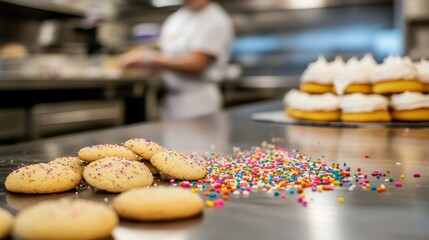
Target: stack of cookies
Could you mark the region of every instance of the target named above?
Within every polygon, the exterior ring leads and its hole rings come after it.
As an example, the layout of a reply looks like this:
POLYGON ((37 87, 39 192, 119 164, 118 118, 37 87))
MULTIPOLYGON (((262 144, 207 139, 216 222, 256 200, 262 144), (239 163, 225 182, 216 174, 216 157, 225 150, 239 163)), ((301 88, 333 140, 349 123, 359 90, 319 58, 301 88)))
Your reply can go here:
POLYGON ((105 144, 91 146, 80 149, 76 157, 60 157, 48 163, 42 163, 25 166, 18 169, 9 174, 5 183, 6 189, 11 192, 25 194, 53 194, 78 189, 80 184, 85 182, 97 190, 115 193, 122 193, 114 199, 113 204, 114 211, 103 204, 80 200, 61 199, 42 202, 23 210, 17 217, 13 225, 13 217, 7 212, 0 208, 0 221, 6 223, 0 227, 0 239, 9 234, 13 230, 16 235, 25 239, 92 239, 110 236, 112 231, 118 224, 118 215, 123 218, 141 221, 167 221, 192 217, 202 213, 204 204, 200 196, 185 189, 170 187, 151 187, 154 181, 154 176, 161 173, 175 179, 184 180, 198 180, 204 178, 207 173, 206 168, 189 155, 172 150, 168 150, 156 143, 146 139, 133 139, 126 141, 123 145, 105 144))
POLYGON ((429 95, 423 94, 429 92, 428 85, 429 81, 428 62, 424 60, 415 65, 409 58, 387 57, 382 64, 378 65, 372 56, 367 54, 360 60, 354 57, 345 62, 337 56, 333 62, 327 62, 324 57, 319 57, 317 61, 310 64, 303 74, 301 80, 300 91, 293 90, 286 94, 284 101, 286 106, 285 111, 291 117, 302 120, 319 121, 374 122, 389 122, 393 119, 397 121, 429 121, 429 95))

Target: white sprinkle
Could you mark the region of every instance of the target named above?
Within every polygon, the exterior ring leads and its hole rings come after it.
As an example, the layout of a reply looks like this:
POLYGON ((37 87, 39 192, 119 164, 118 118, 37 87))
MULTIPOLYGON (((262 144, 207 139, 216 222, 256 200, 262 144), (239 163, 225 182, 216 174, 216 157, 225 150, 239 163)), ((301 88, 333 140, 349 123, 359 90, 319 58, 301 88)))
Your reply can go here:
POLYGON ((108 202, 108 198, 104 198, 104 202, 108 203, 106 202, 108 202))
POLYGON ((401 166, 401 163, 399 162, 396 163, 397 166, 401 166))

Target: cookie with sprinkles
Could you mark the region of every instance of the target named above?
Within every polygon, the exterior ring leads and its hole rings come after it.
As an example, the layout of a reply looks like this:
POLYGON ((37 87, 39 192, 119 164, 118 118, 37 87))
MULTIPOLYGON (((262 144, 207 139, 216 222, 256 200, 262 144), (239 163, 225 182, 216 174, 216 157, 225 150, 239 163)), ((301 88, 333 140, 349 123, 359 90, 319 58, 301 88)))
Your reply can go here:
POLYGON ((48 194, 64 192, 75 188, 80 183, 82 176, 72 168, 64 167, 60 165, 40 163, 41 164, 35 164, 22 167, 14 171, 7 176, 5 183, 6 189, 9 191, 17 193, 34 194, 48 194))
POLYGON ((150 186, 153 182, 153 177, 150 171, 142 162, 129 160, 122 158, 106 158, 91 163, 84 169, 84 178, 90 185, 98 189, 116 193, 123 192, 135 188, 150 186))
POLYGON ((155 142, 152 141, 147 139, 130 139, 123 144, 124 146, 140 156, 144 160, 150 161, 151 157, 157 153, 167 151, 166 149, 155 142))
POLYGON ((119 220, 115 212, 103 204, 77 199, 73 200, 67 199, 43 202, 31 207, 25 209, 17 215, 14 230, 14 234, 19 237, 25 239, 97 239, 110 237, 113 230, 118 224, 119 220))
POLYGON ((151 187, 153 188, 136 189, 123 193, 114 199, 113 203, 113 207, 120 217, 127 219, 141 221, 167 221, 176 220, 194 217, 201 214, 204 209, 203 201, 199 195, 184 189, 172 187, 151 187))
POLYGON ((14 219, 12 215, 7 211, 1 208, 0 209, 0 239, 4 239, 5 238, 9 235, 12 230, 14 219))
POLYGON ((188 155, 174 151, 168 151, 156 154, 151 158, 150 162, 158 169, 162 172, 174 178, 182 180, 198 180, 204 178, 207 172, 204 166, 197 162, 197 160, 188 155))
POLYGON ((110 157, 122 157, 131 160, 140 160, 140 157, 136 154, 127 148, 119 145, 113 144, 101 144, 99 145, 95 145, 83 148, 78 152, 78 155, 80 159, 87 162, 91 162, 110 157))
POLYGON ((81 175, 83 175, 83 173, 85 166, 85 162, 84 162, 77 157, 59 157, 49 162, 49 164, 53 164, 61 166, 70 168, 72 169, 81 175))

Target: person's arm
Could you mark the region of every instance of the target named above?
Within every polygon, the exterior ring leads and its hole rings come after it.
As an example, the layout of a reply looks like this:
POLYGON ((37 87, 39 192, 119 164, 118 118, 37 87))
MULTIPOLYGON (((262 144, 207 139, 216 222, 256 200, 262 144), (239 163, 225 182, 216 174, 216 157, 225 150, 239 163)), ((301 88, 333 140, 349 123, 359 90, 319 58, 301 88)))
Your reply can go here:
POLYGON ((205 71, 213 62, 215 58, 205 53, 199 52, 194 52, 184 57, 166 57, 160 53, 155 53, 152 58, 152 62, 154 66, 166 69, 188 73, 195 74, 199 74, 205 71))
POLYGON ((165 57, 162 53, 155 51, 142 48, 136 48, 121 56, 120 59, 121 66, 124 68, 135 67, 144 67, 146 66, 177 71, 193 74, 197 74, 201 73, 207 69, 213 62, 215 58, 205 53, 199 52, 194 52, 186 56, 182 57, 165 57))

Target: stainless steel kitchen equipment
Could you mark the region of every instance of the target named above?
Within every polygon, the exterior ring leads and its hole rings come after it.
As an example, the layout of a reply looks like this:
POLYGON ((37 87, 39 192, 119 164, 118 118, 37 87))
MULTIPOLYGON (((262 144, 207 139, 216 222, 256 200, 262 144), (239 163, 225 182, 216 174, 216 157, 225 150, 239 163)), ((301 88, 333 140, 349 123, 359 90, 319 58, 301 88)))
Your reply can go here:
MULTIPOLYGON (((345 187, 322 193, 304 190, 310 202, 306 208, 297 203, 298 196, 287 193, 286 200, 263 192, 251 193, 248 197, 232 195, 223 209, 206 208, 203 216, 189 220, 175 222, 153 223, 141 223, 122 220, 120 226, 113 233, 114 239, 169 239, 206 240, 231 239, 242 240, 255 239, 347 239, 353 240, 370 239, 392 240, 407 239, 429 239, 429 230, 427 226, 429 219, 429 167, 427 163, 429 136, 429 129, 348 129, 309 127, 261 123, 250 120, 251 113, 282 109, 282 102, 270 102, 235 109, 208 117, 186 121, 149 123, 44 140, 0 149, 0 183, 4 181, 9 172, 24 164, 49 161, 58 156, 74 156, 81 147, 94 144, 107 143, 121 143, 130 138, 143 137, 153 140, 168 148, 190 153, 196 150, 199 155, 208 152, 231 153, 234 147, 244 149, 260 145, 263 141, 272 142, 286 147, 291 151, 298 148, 302 153, 315 158, 323 155, 328 164, 341 164, 346 162, 354 173, 359 166, 365 172, 376 170, 382 172, 390 171, 389 177, 404 184, 401 188, 393 187, 394 183, 384 183, 384 177, 378 180, 370 175, 371 181, 387 185, 387 191, 381 194, 358 186, 352 192, 345 187), (421 178, 413 178, 413 173, 421 173, 421 178), (344 204, 337 203, 340 197, 345 199, 344 204), (405 179, 399 178, 402 174, 406 175, 405 179)), ((53 195, 30 195, 14 194, 6 191, 4 185, 0 185, 0 206, 14 213, 39 202, 65 197, 89 199, 107 204, 111 203, 116 194, 88 190, 79 193, 71 192, 53 195)))

